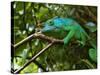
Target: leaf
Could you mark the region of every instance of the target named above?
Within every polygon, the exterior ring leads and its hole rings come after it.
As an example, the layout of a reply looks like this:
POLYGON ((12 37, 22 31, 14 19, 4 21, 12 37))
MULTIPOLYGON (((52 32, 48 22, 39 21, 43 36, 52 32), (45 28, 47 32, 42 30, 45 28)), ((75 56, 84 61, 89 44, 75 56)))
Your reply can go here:
POLYGON ((47 8, 45 8, 41 7, 39 11, 40 12, 35 15, 40 19, 46 18, 45 17, 48 13, 49 12, 47 8))
POLYGON ((33 3, 30 2, 26 4, 26 10, 30 8, 31 8, 31 4, 33 3))
POLYGON ((89 48, 89 57, 95 62, 97 62, 97 53, 96 49, 91 48, 90 50, 89 48))
POLYGON ((38 66, 33 63, 32 63, 26 67, 21 73, 22 74, 27 73, 38 72, 38 66))
POLYGON ((16 2, 16 10, 17 12, 21 10, 23 10, 24 6, 24 3, 22 2, 16 2))

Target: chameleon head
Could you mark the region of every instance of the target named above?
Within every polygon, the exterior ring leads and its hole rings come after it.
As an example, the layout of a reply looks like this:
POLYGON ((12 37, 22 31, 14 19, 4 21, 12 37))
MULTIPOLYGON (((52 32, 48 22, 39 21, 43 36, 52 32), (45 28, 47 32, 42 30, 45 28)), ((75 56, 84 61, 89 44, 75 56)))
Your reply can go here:
POLYGON ((64 26, 63 19, 56 17, 53 18, 48 20, 42 25, 44 26, 42 30, 40 31, 44 32, 55 31, 60 29, 58 28, 61 28, 63 24, 64 26))
POLYGON ((47 32, 55 30, 56 26, 55 28, 53 20, 47 20, 49 21, 45 22, 43 26, 45 26, 40 30, 43 32, 47 32))

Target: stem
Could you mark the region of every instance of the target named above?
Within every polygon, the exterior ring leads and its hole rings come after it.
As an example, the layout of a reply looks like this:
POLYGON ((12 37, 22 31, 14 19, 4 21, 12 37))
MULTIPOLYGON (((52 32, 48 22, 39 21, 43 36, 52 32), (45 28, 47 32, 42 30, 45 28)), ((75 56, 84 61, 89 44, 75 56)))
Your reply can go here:
POLYGON ((21 41, 14 45, 13 45, 15 49, 18 48, 18 47, 26 42, 28 42, 28 41, 33 39, 34 38, 42 39, 47 41, 52 42, 52 41, 56 43, 63 43, 63 40, 56 39, 51 37, 45 36, 44 34, 36 33, 34 34, 33 34, 27 37, 21 41))
POLYGON ((39 52, 31 59, 27 62, 20 68, 16 71, 13 73, 15 74, 19 73, 32 62, 44 52, 50 47, 52 46, 54 42, 52 42, 49 44, 39 52))

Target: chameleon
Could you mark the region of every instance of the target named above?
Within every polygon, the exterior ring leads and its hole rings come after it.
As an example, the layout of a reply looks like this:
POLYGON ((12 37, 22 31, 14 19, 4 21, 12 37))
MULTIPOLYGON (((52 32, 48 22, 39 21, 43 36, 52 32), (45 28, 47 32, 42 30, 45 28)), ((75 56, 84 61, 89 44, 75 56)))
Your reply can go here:
MULTIPOLYGON (((79 41, 80 41, 84 46, 87 40, 90 40, 90 38, 86 31, 82 28, 80 24, 73 19, 71 18, 67 18, 55 17, 53 18, 52 18, 48 20, 43 24, 43 28, 41 30, 42 33, 48 35, 48 36, 52 36, 59 39, 63 39, 64 43, 64 45, 67 45, 70 41, 73 37, 74 38, 79 41)), ((94 42, 90 41, 89 41, 90 45, 95 49, 96 49, 96 45, 92 43, 94 42)))

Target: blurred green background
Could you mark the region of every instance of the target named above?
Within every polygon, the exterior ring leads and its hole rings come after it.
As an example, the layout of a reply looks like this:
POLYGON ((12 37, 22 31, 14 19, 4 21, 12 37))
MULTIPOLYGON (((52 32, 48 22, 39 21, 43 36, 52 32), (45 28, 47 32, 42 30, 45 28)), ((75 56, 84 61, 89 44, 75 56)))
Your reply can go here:
MULTIPOLYGON (((41 29, 42 27, 42 23, 43 23, 49 19, 50 19, 56 16, 67 18, 72 18, 76 20, 85 30, 91 38, 92 40, 93 38, 95 45, 97 42, 97 7, 95 6, 85 6, 61 4, 55 4, 41 3, 23 2, 12 2, 12 8, 11 6, 12 11, 11 11, 13 15, 11 16, 12 22, 13 20, 12 27, 12 35, 14 39, 12 43, 12 44, 16 44, 30 35, 36 32, 37 29, 41 29), (91 26, 92 25, 94 26, 91 26)), ((21 73, 28 73, 39 72, 56 71, 60 71, 75 70, 90 69, 97 68, 97 61, 93 61, 97 58, 94 57, 97 56, 96 53, 91 50, 89 50, 91 47, 87 41, 86 45, 83 47, 82 47, 78 45, 74 45, 73 42, 75 41, 71 41, 66 48, 62 45, 60 44, 56 44, 51 47, 34 61, 20 72, 21 73)), ((38 39, 32 39, 32 40, 25 43, 16 49, 14 53, 13 52, 11 60, 12 59, 11 64, 12 62, 11 68, 12 66, 12 72, 16 71, 18 69, 25 64, 25 62, 29 61, 29 59, 30 59, 48 44, 48 43, 49 42, 38 39)))

